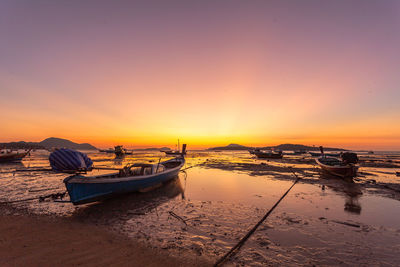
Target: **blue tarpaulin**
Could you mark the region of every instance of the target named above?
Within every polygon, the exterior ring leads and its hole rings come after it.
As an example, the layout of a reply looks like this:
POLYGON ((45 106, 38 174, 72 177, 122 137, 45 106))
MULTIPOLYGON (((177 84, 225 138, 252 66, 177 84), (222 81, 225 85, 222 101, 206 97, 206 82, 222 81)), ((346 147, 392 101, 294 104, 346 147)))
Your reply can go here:
POLYGON ((93 163, 91 159, 85 154, 81 152, 70 149, 61 148, 55 151, 50 154, 49 159, 51 167, 53 171, 60 172, 66 172, 85 171, 91 169, 93 163))

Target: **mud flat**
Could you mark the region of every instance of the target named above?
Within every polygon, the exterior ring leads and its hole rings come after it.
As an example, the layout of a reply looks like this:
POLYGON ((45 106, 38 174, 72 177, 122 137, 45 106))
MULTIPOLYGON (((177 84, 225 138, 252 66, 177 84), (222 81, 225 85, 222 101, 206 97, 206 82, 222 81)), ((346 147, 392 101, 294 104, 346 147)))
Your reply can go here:
POLYGON ((183 259, 172 257, 164 250, 151 248, 144 244, 111 232, 105 227, 81 223, 71 219, 44 216, 24 215, 11 215, 9 209, 3 206, 0 210, 4 215, 0 215, 0 266, 74 266, 78 265, 93 266, 127 266, 133 263, 138 266, 169 266, 206 265, 206 263, 187 258, 183 259))

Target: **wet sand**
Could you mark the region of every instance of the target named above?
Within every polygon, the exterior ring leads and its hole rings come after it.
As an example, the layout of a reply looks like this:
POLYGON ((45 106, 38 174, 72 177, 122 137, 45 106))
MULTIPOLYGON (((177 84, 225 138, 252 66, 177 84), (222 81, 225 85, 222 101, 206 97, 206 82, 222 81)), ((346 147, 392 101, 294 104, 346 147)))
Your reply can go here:
MULTIPOLYGON (((111 235, 129 238, 130 242, 142 244, 146 248, 150 247, 155 256, 166 253, 186 265, 209 265, 215 262, 242 238, 274 204, 293 182, 295 178, 293 171, 302 178, 271 215, 229 262, 241 266, 296 266, 301 265, 382 266, 400 266, 400 180, 394 173, 400 165, 399 157, 390 155, 363 156, 359 175, 353 182, 332 178, 321 173, 310 156, 286 156, 281 160, 259 160, 244 152, 196 152, 187 154, 187 166, 194 166, 166 185, 146 193, 136 193, 89 205, 75 206, 68 203, 25 201, 9 204, 14 208, 9 214, 18 215, 35 214, 39 219, 47 217, 60 221, 67 227, 77 224, 90 229, 104 229, 111 235)), ((5 173, 0 176, 0 196, 2 201, 13 201, 64 190, 62 182, 66 175, 34 173, 19 173, 15 177, 5 173)), ((121 166, 127 163, 140 161, 157 162, 161 154, 152 152, 136 154, 117 161, 108 155, 96 153, 90 155, 98 166, 121 166)), ((22 166, 3 166, 2 170, 28 166, 47 166, 46 155, 36 155, 32 160, 23 162, 22 166)))
MULTIPOLYGON (((167 252, 145 246, 144 244, 111 232, 104 227, 82 223, 69 219, 64 219, 45 216, 11 215, 1 215, 0 220, 0 266, 75 266, 79 265, 92 266, 129 266, 133 265, 138 266, 203 266, 208 264, 203 260, 199 261, 190 257, 183 259, 170 256, 167 252)), ((1 211, 6 212, 4 206, 1 211)))

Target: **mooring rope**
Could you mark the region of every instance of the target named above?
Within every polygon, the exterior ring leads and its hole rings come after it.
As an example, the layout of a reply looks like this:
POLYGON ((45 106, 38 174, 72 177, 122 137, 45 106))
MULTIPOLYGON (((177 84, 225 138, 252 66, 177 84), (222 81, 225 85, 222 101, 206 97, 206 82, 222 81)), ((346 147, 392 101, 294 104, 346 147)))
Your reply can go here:
POLYGON ((204 163, 204 162, 200 163, 199 163, 185 168, 180 170, 180 171, 184 171, 191 168, 198 166, 204 163))
POLYGON ((294 186, 301 178, 299 176, 298 177, 294 171, 292 171, 294 175, 295 175, 297 179, 294 182, 290 187, 281 197, 274 205, 262 218, 243 238, 222 257, 214 264, 215 267, 220 266, 240 249, 247 240, 256 230, 267 218, 285 197, 294 186))
POLYGON ((65 192, 54 193, 46 195, 29 198, 16 200, 6 201, 4 201, 0 202, 0 204, 9 204, 14 203, 27 201, 38 200, 39 202, 43 202, 44 201, 48 198, 50 198, 53 200, 60 199, 62 200, 67 193, 67 191, 63 191, 65 192))

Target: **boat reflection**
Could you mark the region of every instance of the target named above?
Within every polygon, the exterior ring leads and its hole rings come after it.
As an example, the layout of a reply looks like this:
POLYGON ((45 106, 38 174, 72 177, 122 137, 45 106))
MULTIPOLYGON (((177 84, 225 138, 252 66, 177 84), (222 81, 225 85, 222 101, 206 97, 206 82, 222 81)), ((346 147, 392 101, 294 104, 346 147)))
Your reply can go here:
POLYGON ((133 216, 138 215, 143 215, 155 209, 162 204, 180 195, 184 198, 184 189, 182 186, 181 179, 186 179, 183 175, 182 178, 178 177, 166 183, 159 186, 159 187, 147 192, 141 192, 126 194, 108 199, 103 201, 81 206, 74 211, 71 217, 87 220, 107 220, 115 218, 124 218, 128 219, 133 216))
POLYGON ((27 167, 29 166, 28 164, 30 163, 28 162, 27 162, 24 164, 21 160, 21 162, 11 162, 5 163, 7 162, 2 162, 0 165, 0 169, 14 169, 23 167, 27 167), (27 163, 28 163, 27 165, 26 163, 27 163))
POLYGON ((123 162, 124 162, 125 156, 123 155, 121 156, 115 156, 114 161, 113 159, 113 164, 116 166, 122 166, 123 162))
POLYGON ((321 172, 320 177, 324 183, 324 185, 336 192, 343 194, 345 198, 344 211, 355 214, 361 214, 361 206, 359 202, 359 199, 363 193, 362 194, 361 185, 357 184, 352 180, 345 180, 332 175, 325 172, 321 172))

